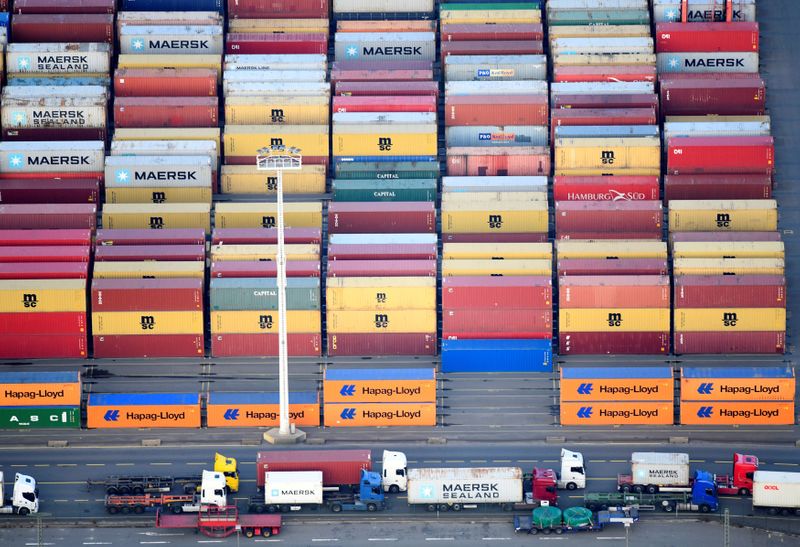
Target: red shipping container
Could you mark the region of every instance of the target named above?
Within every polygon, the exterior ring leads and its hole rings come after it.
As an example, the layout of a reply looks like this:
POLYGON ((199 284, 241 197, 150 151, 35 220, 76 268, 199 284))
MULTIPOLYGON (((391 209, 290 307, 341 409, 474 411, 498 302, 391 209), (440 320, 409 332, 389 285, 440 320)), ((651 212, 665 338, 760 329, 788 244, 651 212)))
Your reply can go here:
POLYGON ((0 180, 0 203, 22 204, 43 203, 99 203, 100 183, 95 179, 71 179, 37 178, 35 179, 10 179, 0 180))
POLYGON ((777 308, 786 306, 786 279, 781 275, 682 275, 674 277, 674 309, 694 308, 777 308))
POLYGON ((572 108, 598 108, 602 109, 607 108, 611 108, 620 109, 658 107, 660 102, 657 94, 621 94, 617 95, 609 94, 605 95, 554 95, 552 103, 552 108, 563 108, 567 109, 572 108))
POLYGON ((350 69, 341 69, 333 68, 330 73, 330 82, 335 83, 341 81, 393 82, 402 81, 429 81, 433 80, 433 70, 382 69, 378 70, 350 69))
POLYGON ((104 173, 100 172, 60 172, 38 173, 20 173, 0 173, 0 180, 15 180, 42 179, 43 177, 55 179, 96 179, 102 187, 104 178, 104 173))
POLYGON ((43 334, 64 335, 70 335, 86 333, 87 327, 86 312, 76 312, 0 313, 0 335, 39 335, 43 334))
POLYGON ((327 266, 327 276, 332 278, 339 277, 437 277, 437 260, 346 260, 344 261, 330 261, 327 266))
POLYGON ((656 108, 652 107, 645 108, 617 109, 610 108, 600 109, 577 108, 571 109, 556 108, 551 111, 551 138, 555 138, 555 128, 561 126, 603 126, 626 125, 658 125, 658 119, 656 108))
POLYGON ((737 199, 768 199, 772 197, 772 177, 768 175, 667 175, 664 179, 665 196, 663 201, 668 204, 671 199, 681 200, 737 199))
POLYGON ((602 233, 613 232, 627 234, 633 232, 637 232, 645 234, 653 234, 656 239, 660 239, 663 216, 663 204, 659 201, 557 201, 555 205, 555 220, 557 233, 593 232, 602 233))
POLYGON ((674 137, 667 140, 667 174, 673 175, 690 174, 762 174, 771 175, 774 170, 774 137, 760 136, 756 137, 674 137))
POLYGON ((716 78, 694 75, 696 78, 661 78, 660 85, 661 114, 665 116, 696 115, 761 115, 765 114, 766 88, 764 81, 760 78, 716 78))
POLYGON ((202 279, 182 278, 173 279, 93 279, 91 287, 91 311, 96 312, 155 311, 194 311, 203 309, 203 289, 204 283, 202 279))
MULTIPOLYGON (((278 353, 278 334, 215 334, 211 334, 211 357, 276 357, 278 353)), ((321 333, 287 333, 288 353, 289 357, 321 357, 321 333)))
POLYGON ((437 244, 328 244, 328 259, 332 261, 341 260, 431 260, 436 259, 438 255, 437 244))
POLYGON ((552 331, 533 331, 495 332, 481 332, 477 331, 471 332, 443 331, 442 339, 453 340, 466 340, 487 339, 491 340, 500 339, 508 340, 519 339, 525 340, 538 339, 540 340, 552 338, 552 331))
POLYGON ((88 279, 88 274, 89 264, 85 262, 61 262, 59 263, 51 262, 49 263, 0 263, 0 279, 88 279))
POLYGON ((143 229, 99 229, 95 239, 97 246, 124 245, 205 245, 205 233, 202 229, 163 229, 159 230, 143 229))
POLYGON ((326 54, 328 47, 328 35, 321 33, 285 33, 281 34, 263 33, 227 33, 225 54, 326 54))
POLYGON ((68 141, 91 140, 105 141, 107 136, 107 132, 106 128, 76 128, 70 127, 52 128, 4 128, 2 131, 3 140, 14 141, 68 141))
POLYGON ((660 199, 659 177, 655 176, 555 176, 553 184, 553 197, 555 201, 644 201, 660 199))
POLYGON ((15 0, 13 7, 13 14, 114 14, 116 6, 114 0, 15 0))
POLYGON ((0 246, 0 263, 25 263, 36 262, 40 263, 51 262, 89 262, 90 256, 90 246, 33 246, 29 247, 17 246, 0 246))
POLYGON ((571 275, 586 275, 595 276, 618 275, 669 275, 668 261, 656 258, 634 259, 623 258, 619 259, 562 259, 557 262, 557 276, 571 275))
POLYGON ((322 472, 323 486, 353 486, 359 484, 362 470, 372 471, 371 451, 367 449, 340 450, 323 449, 321 450, 307 450, 258 452, 256 464, 257 487, 259 491, 263 491, 266 476, 266 472, 295 471, 317 471, 322 472))
POLYGON ((117 69, 114 74, 114 92, 116 97, 215 97, 217 93, 217 73, 214 69, 196 68, 187 68, 165 69, 117 69))
POLYGON ((474 147, 450 147, 446 149, 447 161, 447 175, 455 176, 548 176, 550 172, 550 151, 548 147, 499 147, 494 149, 474 147))
POLYGON ((205 245, 135 245, 123 246, 119 245, 109 246, 101 246, 96 247, 95 261, 205 261, 205 245))
POLYGON ((785 332, 715 332, 674 332, 674 350, 676 355, 689 354, 785 354, 785 332))
POLYGON ((217 97, 119 97, 115 100, 114 109, 114 121, 117 128, 192 127, 219 127, 218 101, 217 97))
POLYGON ((117 335, 93 336, 94 358, 159 358, 202 357, 205 353, 203 337, 190 334, 183 334, 179 335, 117 335))
POLYGON ((15 14, 11 20, 11 37, 14 42, 25 42, 29 43, 50 42, 105 42, 113 44, 114 38, 114 16, 110 14, 15 14))
POLYGON ((759 24, 755 22, 694 23, 690 25, 679 23, 661 22, 656 25, 656 53, 683 52, 759 52, 759 24))
POLYGON ((426 95, 439 97, 439 86, 438 82, 407 81, 405 82, 336 82, 334 89, 336 95, 349 96, 403 96, 426 95))
POLYGON ((230 18, 259 19, 279 19, 290 18, 327 19, 329 15, 329 0, 227 0, 227 13, 230 18))
POLYGON ((548 234, 543 232, 541 233, 514 233, 492 234, 441 234, 442 242, 465 243, 542 243, 548 241, 548 234))
POLYGON ((330 202, 328 208, 328 227, 329 233, 432 233, 436 231, 436 217, 435 204, 431 202, 330 202))
POLYGON ((503 40, 520 41, 542 41, 544 36, 543 25, 539 23, 503 23, 485 22, 487 23, 454 24, 443 23, 441 27, 440 36, 442 42, 481 41, 499 41, 503 40))
POLYGON ((96 226, 97 214, 97 206, 93 204, 1 204, 0 209, 0 229, 36 229, 85 228, 94 230, 96 226))
POLYGON ((782 241, 781 233, 776 231, 774 232, 674 232, 669 235, 672 242, 692 242, 745 241, 782 241))
POLYGON ((619 275, 609 276, 569 276, 559 279, 559 307, 567 308, 670 308, 670 277, 649 275, 637 276, 619 275))
POLYGON ((386 96, 333 96, 332 112, 437 112, 437 101, 435 96, 400 96, 396 97, 386 96))
MULTIPOLYGON (((212 245, 225 244, 277 244, 277 228, 214 228, 212 235, 212 245)), ((286 244, 321 244, 321 229, 314 228, 285 227, 284 239, 286 244)))
POLYGON ((514 41, 510 40, 492 41, 468 41, 446 42, 441 42, 441 63, 444 64, 447 57, 451 55, 535 55, 544 53, 543 42, 539 40, 535 41, 514 41))
POLYGON ((533 338, 550 337, 553 328, 552 309, 530 309, 508 308, 504 309, 488 308, 474 308, 470 309, 445 309, 442 313, 442 331, 450 337, 452 332, 463 338, 465 333, 476 333, 497 334, 499 338, 503 338, 502 333, 523 333, 533 338))
POLYGON ((552 282, 550 276, 502 276, 498 277, 476 276, 464 276, 462 277, 443 277, 442 282, 442 308, 444 313, 450 310, 489 309, 508 309, 519 307, 534 309, 552 309, 552 282))
POLYGON ((51 230, 0 230, 0 245, 5 246, 74 245, 81 245, 88 246, 92 245, 91 231, 80 229, 55 229, 51 230))
POLYGON ((559 333, 559 355, 631 354, 666 355, 670 350, 670 332, 621 332, 617 333, 589 332, 574 332, 570 333, 559 333))
POLYGON ((47 333, 39 335, 0 335, 0 359, 82 359, 87 357, 87 337, 85 333, 60 335, 47 333))
POLYGON ((437 355, 437 333, 393 333, 375 334, 371 333, 365 334, 329 334, 327 336, 327 349, 329 357, 344 356, 404 355, 437 355))
POLYGON ((657 78, 656 66, 640 65, 603 65, 575 66, 567 65, 565 66, 554 66, 553 71, 554 82, 655 82, 657 78))
POLYGON ((508 125, 547 125, 549 117, 547 95, 519 95, 515 96, 481 95, 470 95, 468 96, 447 96, 445 100, 444 117, 446 126, 485 126, 508 125))
MULTIPOLYGON (((247 277, 252 277, 273 278, 277 277, 277 266, 275 261, 223 261, 221 262, 212 262, 210 268, 211 277, 218 278, 225 278, 234 277, 238 278, 247 277)), ((319 261, 287 261, 286 266, 286 277, 320 277, 320 265, 319 261)))

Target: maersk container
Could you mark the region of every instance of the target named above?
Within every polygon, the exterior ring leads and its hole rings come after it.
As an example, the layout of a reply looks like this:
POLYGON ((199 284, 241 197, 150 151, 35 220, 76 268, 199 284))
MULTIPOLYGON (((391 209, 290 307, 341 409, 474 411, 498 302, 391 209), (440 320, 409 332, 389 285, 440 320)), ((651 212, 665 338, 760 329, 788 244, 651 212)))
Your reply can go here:
POLYGON ((210 157, 206 156, 107 156, 105 170, 105 182, 106 188, 115 188, 136 187, 140 188, 173 187, 210 187, 212 183, 212 170, 210 157))
POLYGON ((548 83, 544 81, 505 81, 501 82, 481 81, 451 81, 445 83, 445 96, 472 95, 547 95, 548 83))
POLYGON ((333 197, 334 201, 435 201, 437 188, 436 179, 372 180, 350 180, 334 179, 332 186, 333 197))
MULTIPOLYGON (((86 97, 63 97, 51 96, 37 93, 38 86, 24 88, 31 91, 30 97, 26 99, 20 98, 11 98, 4 95, 2 99, 2 129, 44 129, 59 130, 105 128, 107 115, 107 100, 105 96, 91 96, 88 92, 86 97)), ((3 90, 15 89, 19 90, 19 86, 9 86, 3 90)))
MULTIPOLYGON (((222 279, 212 279, 210 283, 210 309, 214 311, 243 310, 278 310, 278 297, 276 279, 261 278, 224 278, 222 279)), ((288 310, 320 310, 320 280, 316 278, 288 278, 286 289, 286 305, 288 310)))
POLYGON ((634 452, 631 456, 631 483, 637 485, 654 485, 658 487, 677 487, 688 486, 691 474, 690 469, 689 455, 684 453, 634 452))
POLYGON ((654 52, 654 43, 651 37, 606 37, 592 38, 580 37, 578 38, 562 38, 550 39, 551 54, 558 55, 601 54, 632 53, 646 54, 654 52))
POLYGON ((74 76, 66 74, 64 75, 40 75, 28 73, 8 74, 7 82, 9 86, 50 86, 54 87, 77 86, 93 86, 108 87, 112 84, 110 76, 104 75, 98 75, 74 76))
POLYGON ((435 60, 436 50, 436 35, 432 32, 409 32, 405 33, 336 33, 334 40, 335 55, 337 59, 388 60, 435 60))
POLYGON ((491 147, 522 146, 547 146, 549 141, 547 126, 450 126, 445 129, 445 139, 448 147, 491 147))
POLYGON ((430 13, 434 11, 434 0, 409 0, 399 3, 395 0, 333 0, 332 5, 333 14, 358 13, 372 13, 383 14, 400 12, 404 14, 413 13, 430 13))
POLYGON ((547 76, 547 58, 543 55, 450 55, 445 58, 444 65, 445 81, 509 81, 532 80, 545 80, 547 76))
MULTIPOLYGON (((687 22, 724 22, 726 18, 726 6, 717 0, 688 0, 687 22)), ((682 18, 682 0, 653 0, 653 22, 680 22, 682 18)), ((733 22, 750 21, 756 21, 756 0, 730 0, 732 4, 732 18, 733 22)))
POLYGON ((791 472, 764 471, 760 470, 754 473, 753 480, 753 507, 766 509, 772 514, 785 511, 794 511, 796 515, 800 510, 800 473, 791 472))
POLYGON ((657 65, 659 73, 759 73, 759 53, 727 52, 673 52, 671 53, 657 53, 657 65))
POLYGON ((110 67, 111 46, 106 43, 13 43, 7 45, 5 61, 8 73, 44 73, 48 74, 81 73, 109 73, 110 67))
POLYGON ((49 141, 27 142, 22 141, 10 142, 0 142, 0 173, 14 173, 18 174, 33 173, 76 173, 83 172, 102 173, 104 169, 105 157, 105 144, 101 141, 49 141))
POLYGON ((120 53, 127 54, 222 54, 224 44, 222 26, 163 26, 159 25, 145 26, 132 25, 121 27, 119 35, 120 53))
POLYGON ((468 176, 444 176, 442 180, 442 194, 448 193, 471 192, 541 192, 547 190, 548 178, 544 176, 480 176, 476 177, 468 176))
POLYGON ((442 372, 544 372, 552 372, 552 344, 550 339, 525 339, 503 340, 498 339, 468 340, 451 340, 443 339, 442 344, 442 372))
POLYGON ((459 507, 479 504, 500 505, 511 509, 514 503, 523 502, 523 485, 522 470, 517 467, 496 467, 494 468, 408 468, 408 504, 413 505, 425 505, 429 511, 434 511, 442 504, 459 507))
POLYGON ((215 141, 193 140, 133 140, 123 141, 115 140, 111 142, 110 156, 206 156, 210 158, 212 171, 217 171, 219 162, 219 151, 215 141))

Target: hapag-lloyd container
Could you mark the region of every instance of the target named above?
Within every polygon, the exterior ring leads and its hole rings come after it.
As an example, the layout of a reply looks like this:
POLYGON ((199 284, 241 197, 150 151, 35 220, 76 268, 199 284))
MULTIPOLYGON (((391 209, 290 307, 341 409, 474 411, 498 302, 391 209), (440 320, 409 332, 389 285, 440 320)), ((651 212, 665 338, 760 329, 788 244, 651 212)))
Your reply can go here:
POLYGON ((540 126, 474 126, 468 127, 451 125, 445 129, 446 144, 451 147, 497 147, 520 146, 535 146, 542 147, 547 146, 549 139, 546 125, 540 126))
POLYGON ((0 179, 0 203, 40 203, 44 202, 53 203, 99 203, 100 184, 97 179, 72 179, 50 178, 38 178, 36 179, 12 179, 6 180, 0 179))
POLYGON ((660 53, 683 52, 759 52, 759 26, 757 22, 733 22, 724 24, 708 23, 699 23, 691 26, 676 22, 674 23, 660 23, 656 25, 656 51, 660 53))
POLYGON ((14 173, 18 174, 39 173, 102 173, 104 169, 105 157, 105 144, 101 141, 60 141, 28 142, 0 142, 0 173, 14 173))
POLYGON ((689 308, 708 308, 712 307, 773 308, 786 306, 786 281, 784 277, 779 275, 733 275, 729 276, 707 275, 677 275, 674 279, 674 301, 676 309, 689 308))
POLYGON ((171 187, 212 187, 212 167, 211 158, 206 155, 138 155, 134 156, 122 155, 112 155, 107 157, 105 169, 105 188, 148 188, 171 187))
POLYGON ((513 340, 451 340, 443 339, 442 344, 442 372, 446 373, 469 372, 550 372, 552 368, 552 344, 550 339, 532 340, 519 339, 513 340))
POLYGON ((444 310, 475 309, 509 309, 517 307, 546 309, 552 307, 552 282, 550 276, 524 276, 502 277, 465 276, 461 277, 443 277, 442 282, 442 306, 444 310))
POLYGON ((326 403, 373 402, 436 402, 436 383, 435 370, 427 368, 397 369, 338 369, 326 368, 323 381, 323 398, 326 403))
MULTIPOLYGON (((278 298, 276 280, 272 279, 237 279, 212 279, 210 283, 210 309, 215 311, 228 310, 278 310, 278 298)), ((287 310, 309 310, 320 309, 320 280, 313 278, 293 278, 287 280, 286 295, 287 310)))
POLYGON ((436 425, 437 411, 437 406, 435 402, 423 403, 400 403, 396 402, 376 403, 326 403, 324 405, 324 426, 329 427, 353 427, 376 426, 388 427, 397 426, 413 426, 432 427, 436 425))
POLYGON ((32 407, 49 406, 80 406, 81 396, 81 386, 80 373, 76 372, 5 372, 0 374, 0 406, 32 407))
POLYGON ((446 81, 467 81, 542 80, 546 79, 546 59, 544 55, 450 55, 445 57, 444 68, 446 81))
POLYGON ((639 354, 664 355, 669 354, 671 334, 670 329, 662 331, 650 332, 563 332, 559 333, 559 353, 563 355, 590 355, 605 354, 614 355, 627 354, 634 355, 639 354))
POLYGON ((779 366, 765 367, 720 368, 712 367, 681 367, 681 401, 719 401, 759 400, 790 401, 795 399, 796 381, 793 367, 779 366))
POLYGON ((673 402, 675 385, 672 367, 643 367, 639 366, 614 368, 604 367, 584 367, 569 366, 560 368, 560 397, 562 402, 569 401, 658 401, 673 402))
POLYGON ((200 427, 200 396, 196 393, 165 393, 109 394, 91 393, 87 403, 87 428, 92 429, 127 428, 147 428, 151 427, 162 428, 200 427))
MULTIPOLYGON (((278 393, 270 392, 210 392, 208 396, 207 409, 207 421, 208 427, 267 427, 279 425, 280 417, 279 398, 278 393)), ((299 426, 316 427, 320 426, 320 409, 318 392, 289 392, 289 417, 291 421, 299 426)))
POLYGON ((582 402, 562 402, 560 412, 560 423, 564 426, 600 426, 641 425, 645 426, 662 425, 674 425, 674 407, 672 401, 664 402, 582 402))
POLYGON ((336 33, 334 39, 335 57, 341 60, 359 59, 368 60, 435 60, 436 46, 436 35, 432 32, 378 33, 365 32, 361 33, 349 33, 336 33))
MULTIPOLYGON (((687 21, 692 23, 703 22, 724 22, 726 18, 726 7, 715 0, 688 0, 687 21)), ((653 16, 655 22, 672 22, 681 21, 682 0, 655 0, 653 4, 653 16)), ((756 0, 732 0, 732 21, 756 21, 756 0)))
POLYGON ((90 74, 107 74, 110 69, 111 48, 108 43, 13 43, 7 45, 5 63, 9 74, 32 74, 36 73, 49 74, 73 74, 77 73, 90 74))
POLYGON ((680 421, 682 425, 771 425, 795 425, 795 408, 794 401, 786 402, 760 401, 732 401, 696 402, 680 401, 680 421))
POLYGON ((586 276, 562 277, 559 281, 559 305, 564 308, 629 308, 633 307, 650 308, 670 308, 670 287, 669 278, 661 276, 637 276, 613 275, 611 276, 586 276))
POLYGON ((587 177, 569 176, 556 176, 553 185, 553 196, 555 201, 610 201, 614 202, 658 200, 660 196, 659 177, 651 176, 626 176, 591 176, 587 177))
POLYGON ((203 280, 186 278, 172 279, 100 279, 94 278, 91 284, 91 307, 93 312, 122 312, 142 310, 159 311, 181 310, 196 311, 203 309, 203 280))
POLYGON ((120 53, 125 54, 146 54, 150 53, 165 54, 223 54, 223 34, 221 26, 166 26, 154 25, 150 26, 126 25, 121 28, 119 33, 120 53))

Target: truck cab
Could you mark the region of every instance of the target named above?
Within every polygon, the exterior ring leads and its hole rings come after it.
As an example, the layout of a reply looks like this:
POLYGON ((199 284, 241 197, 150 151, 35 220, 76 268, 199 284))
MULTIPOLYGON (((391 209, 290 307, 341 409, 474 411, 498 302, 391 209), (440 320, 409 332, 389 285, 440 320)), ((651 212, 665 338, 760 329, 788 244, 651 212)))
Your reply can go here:
POLYGON ((367 501, 382 503, 385 501, 384 488, 380 474, 372 471, 362 470, 361 475, 361 479, 359 485, 359 499, 363 502, 369 502, 367 501))
POLYGON ((227 505, 226 482, 226 476, 222 472, 204 470, 202 473, 202 478, 200 496, 200 506, 204 507, 213 506, 224 509, 227 505))
POLYGON ((382 478, 384 491, 394 493, 403 492, 407 491, 407 456, 402 452, 389 451, 384 450, 382 458, 382 478))
POLYGON ((749 495, 753 490, 753 477, 759 466, 759 459, 755 456, 735 453, 733 459, 732 475, 716 475, 715 480, 720 494, 729 495, 739 495, 744 496, 749 495))
POLYGON ((0 513, 26 515, 38 512, 39 506, 38 490, 36 486, 36 480, 29 476, 16 473, 11 499, 3 499, 5 491, 4 475, 0 470, 0 500, 2 500, 2 505, 0 508, 0 513))
POLYGON ((216 452, 214 463, 214 471, 224 474, 228 492, 235 493, 239 491, 239 476, 237 464, 237 460, 234 458, 228 458, 216 452))
POLYGON ((551 469, 534 468, 531 483, 532 498, 541 502, 546 502, 550 505, 558 505, 558 496, 556 487, 557 481, 555 472, 551 469))
POLYGON ((705 513, 708 512, 716 512, 719 508, 719 504, 717 486, 713 475, 706 471, 697 470, 694 474, 691 492, 691 505, 693 506, 688 509, 705 513))
POLYGON ((582 453, 562 449, 560 459, 560 473, 557 474, 557 484, 558 488, 567 490, 584 489, 586 486, 586 474, 584 464, 584 459, 582 453))

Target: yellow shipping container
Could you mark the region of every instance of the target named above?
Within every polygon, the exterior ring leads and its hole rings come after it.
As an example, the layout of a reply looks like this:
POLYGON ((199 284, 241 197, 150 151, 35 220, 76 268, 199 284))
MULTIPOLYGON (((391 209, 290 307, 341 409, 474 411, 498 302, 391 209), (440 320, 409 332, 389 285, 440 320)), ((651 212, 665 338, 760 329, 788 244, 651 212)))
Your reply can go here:
POLYGON ((438 152, 438 138, 435 128, 432 132, 424 133, 399 133, 388 128, 385 133, 349 133, 335 132, 333 139, 333 154, 340 156, 401 156, 405 155, 412 156, 423 155, 436 156, 438 152))
POLYGON ((441 23, 454 24, 483 24, 490 21, 496 24, 519 23, 541 23, 541 10, 537 9, 525 9, 503 10, 490 9, 476 10, 456 10, 442 9, 440 12, 441 23))
MULTIPOLYGON (((261 245, 257 244, 249 245, 234 245, 227 244, 223 245, 213 245, 210 252, 212 261, 276 261, 277 245, 261 245)), ((320 260, 320 250, 319 245, 309 244, 286 244, 285 248, 286 260, 320 260)))
POLYGON ((769 258, 784 259, 784 242, 774 241, 743 242, 676 242, 672 245, 674 258, 769 258))
POLYGON ((170 278, 195 278, 204 279, 205 265, 203 261, 116 261, 114 262, 95 262, 94 266, 93 277, 102 279, 155 278, 159 279, 170 278))
POLYGON ((547 233, 549 225, 549 212, 547 202, 505 202, 501 203, 463 202, 446 203, 442 208, 442 232, 454 234, 459 233, 547 233))
POLYGON ((578 309, 559 309, 559 328, 561 332, 670 332, 670 308, 596 309, 582 308, 578 309))
MULTIPOLYGON (((260 311, 211 311, 211 334, 275 334, 279 332, 278 310, 262 310, 260 311)), ((316 333, 321 332, 321 316, 319 310, 287 310, 287 333, 316 333)))
MULTIPOLYGON (((222 193, 235 194, 259 194, 274 195, 277 190, 277 174, 273 171, 259 171, 255 166, 241 165, 222 165, 221 170, 220 188, 222 193)), ((322 165, 311 165, 305 164, 298 170, 284 170, 282 183, 284 194, 318 194, 325 193, 326 187, 326 167, 322 165)))
POLYGON ((329 153, 329 133, 328 126, 324 124, 318 125, 298 125, 294 126, 278 125, 226 125, 223 135, 224 150, 225 156, 243 156, 252 157, 254 162, 259 149, 275 144, 302 149, 303 157, 327 157, 329 153))
POLYGON ((447 259, 543 259, 552 260, 552 243, 449 243, 445 242, 443 246, 442 258, 447 259))
POLYGON ((436 289, 435 278, 406 278, 409 282, 404 283, 394 280, 403 280, 404 278, 333 278, 328 280, 326 289, 327 305, 327 310, 400 310, 404 309, 427 310, 436 310, 436 289), (334 283, 341 281, 349 282, 353 280, 357 282, 343 283, 334 283), (382 281, 386 281, 386 285, 378 284, 382 281))
POLYGON ((0 313, 86 312, 87 282, 83 279, 41 279, 39 280, 0 280, 0 313))
POLYGON ((552 259, 511 259, 505 260, 477 259, 444 259, 442 263, 442 277, 469 276, 526 276, 539 275, 550 276, 552 272, 552 259))
POLYGON ((319 96, 288 96, 244 97, 228 97, 225 101, 225 120, 227 124, 234 125, 318 125, 327 124, 330 117, 330 97, 321 95, 319 96))
POLYGON ((446 192, 442 193, 441 198, 442 203, 467 202, 494 202, 543 201, 547 202, 548 198, 547 191, 541 192, 446 192))
POLYGON ((212 204, 212 191, 210 187, 187 187, 179 188, 173 187, 151 188, 105 188, 106 204, 127 203, 205 203, 212 204))
POLYGON ((117 67, 121 69, 136 68, 209 68, 215 70, 217 73, 218 80, 221 80, 222 72, 222 55, 206 54, 119 54, 117 67))
POLYGON ((218 154, 221 149, 221 130, 218 128, 116 128, 114 131, 114 140, 126 141, 131 140, 157 140, 161 141, 178 140, 186 140, 213 141, 216 143, 218 154))
POLYGON ((660 175, 661 159, 660 139, 656 137, 634 137, 630 138, 613 138, 599 139, 593 138, 555 139, 555 175, 590 176, 608 174, 633 175, 649 175, 656 176, 660 175))
POLYGON ((554 243, 558 259, 629 258, 654 258, 667 259, 667 244, 663 242, 653 241, 621 240, 559 240, 554 243))
POLYGON ((726 308, 722 309, 710 308, 684 308, 675 310, 675 330, 685 332, 763 332, 786 331, 786 308, 726 308))
POLYGON ((92 313, 92 327, 94 335, 152 335, 175 334, 194 334, 203 333, 204 327, 203 311, 136 311, 134 312, 98 312, 92 313))
POLYGON ((245 33, 320 33, 329 34, 329 19, 237 19, 231 18, 229 21, 229 27, 228 32, 245 33))
POLYGON ((785 264, 783 259, 757 258, 732 259, 724 258, 713 258, 709 259, 699 258, 675 258, 673 266, 673 275, 785 275, 785 264))
POLYGON ((436 332, 437 326, 437 314, 435 309, 427 310, 335 311, 327 312, 327 324, 329 333, 425 333, 436 332))
POLYGON ((163 229, 186 228, 203 228, 206 233, 210 233, 210 204, 197 203, 154 204, 106 204, 103 209, 102 216, 103 227, 107 229, 163 229))
POLYGON ((778 220, 777 201, 770 199, 758 200, 670 200, 669 205, 669 226, 670 232, 704 231, 776 231, 778 220))
POLYGON ((643 53, 619 53, 615 54, 561 54, 553 55, 553 66, 616 66, 621 65, 652 66, 656 66, 656 55, 643 53))
MULTIPOLYGON (((215 227, 220 228, 243 228, 276 227, 277 203, 241 202, 237 203, 230 202, 228 203, 216 203, 215 208, 215 227)), ((322 228, 322 202, 291 202, 284 204, 284 222, 287 227, 299 227, 322 228)))
POLYGON ((433 20, 399 20, 395 21, 389 20, 382 20, 378 21, 370 20, 340 20, 336 21, 336 31, 341 33, 348 32, 376 32, 376 26, 380 28, 380 32, 436 32, 437 28, 437 21, 433 20))

